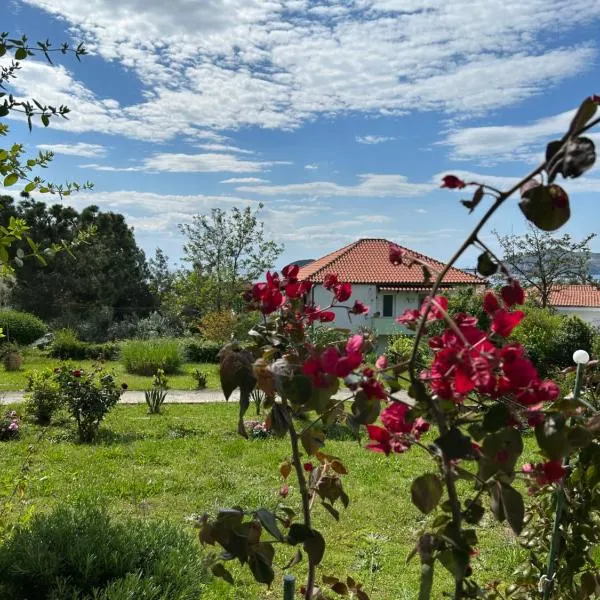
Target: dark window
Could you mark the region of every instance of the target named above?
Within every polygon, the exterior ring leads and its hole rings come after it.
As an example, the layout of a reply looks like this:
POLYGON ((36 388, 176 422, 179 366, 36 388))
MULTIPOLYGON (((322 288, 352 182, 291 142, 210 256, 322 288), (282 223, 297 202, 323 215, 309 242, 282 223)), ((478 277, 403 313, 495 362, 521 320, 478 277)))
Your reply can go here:
POLYGON ((383 295, 383 317, 393 317, 394 296, 392 295, 383 295))

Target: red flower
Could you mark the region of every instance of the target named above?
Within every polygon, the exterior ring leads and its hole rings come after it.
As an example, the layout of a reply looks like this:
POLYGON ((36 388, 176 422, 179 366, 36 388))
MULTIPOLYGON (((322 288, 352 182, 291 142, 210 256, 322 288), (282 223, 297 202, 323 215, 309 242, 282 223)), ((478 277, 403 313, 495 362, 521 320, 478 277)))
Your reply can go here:
POLYGON ((503 309, 497 311, 494 315, 491 327, 492 331, 505 338, 509 336, 513 330, 523 319, 526 315, 521 311, 517 311, 511 312, 503 309))
POLYGON ((333 287, 333 291, 336 299, 339 302, 343 302, 349 299, 352 293, 352 288, 351 284, 347 283, 339 283, 333 287))
POLYGON ((336 348, 332 347, 328 347, 321 355, 320 360, 321 365, 324 372, 333 375, 335 375, 337 371, 337 366, 340 356, 336 348))
POLYGON ((288 265, 282 269, 282 275, 291 282, 296 280, 299 272, 300 266, 293 264, 288 265))
POLYGON ((330 290, 331 289, 339 283, 338 276, 335 274, 330 274, 332 273, 325 275, 324 279, 323 284, 325 288, 330 290))
POLYGON ((335 320, 335 313, 332 311, 321 311, 317 314, 317 318, 320 322, 324 323, 327 322, 331 322, 335 320))
POLYGON ((404 250, 399 246, 395 244, 391 243, 389 246, 389 259, 392 264, 396 266, 401 265, 403 258, 404 254, 404 250))
POLYGON ((396 322, 402 325, 409 326, 415 326, 421 317, 420 311, 416 309, 406 309, 403 314, 396 318, 396 322))
POLYGON ((377 452, 381 452, 389 455, 391 451, 391 446, 390 442, 391 436, 387 430, 381 427, 374 425, 368 425, 366 426, 369 437, 373 442, 367 444, 367 448, 377 452))
POLYGON ((552 460, 542 464, 542 471, 545 479, 547 483, 559 481, 563 478, 566 472, 565 468, 561 462, 557 460, 552 460))
POLYGON ((304 463, 303 467, 306 472, 312 472, 314 469, 314 467, 312 463, 311 462, 307 462, 305 463, 304 463))
POLYGON ((500 309, 500 305, 498 300, 495 294, 491 292, 487 292, 484 297, 483 305, 484 311, 488 314, 493 315, 496 311, 500 309))
POLYGON ((72 371, 72 376, 76 378, 80 378, 82 374, 82 371, 77 369, 72 371))
POLYGON ((381 370, 386 369, 388 365, 388 361, 387 356, 383 355, 382 355, 377 358, 377 359, 375 364, 376 368, 381 370))
POLYGON ((405 404, 398 402, 394 402, 381 411, 381 420, 387 430, 392 433, 408 433, 412 430, 413 422, 406 419, 409 409, 405 404))
POLYGON ((351 353, 360 352, 364 343, 364 339, 362 335, 357 334, 350 337, 347 342, 345 347, 346 353, 350 354, 351 353))
POLYGON ((353 306, 349 311, 349 313, 357 315, 369 313, 369 307, 365 305, 361 302, 358 300, 356 300, 353 306))
POLYGON ((501 296, 508 308, 516 305, 523 305, 525 301, 525 292, 521 287, 518 281, 512 279, 509 284, 501 289, 501 296))
POLYGON ((266 276, 267 282, 267 286, 270 288, 279 290, 281 284, 279 276, 277 272, 273 272, 267 271, 266 276))
POLYGON ((464 181, 453 175, 448 175, 442 178, 442 183, 441 188, 457 189, 461 189, 467 186, 464 181))

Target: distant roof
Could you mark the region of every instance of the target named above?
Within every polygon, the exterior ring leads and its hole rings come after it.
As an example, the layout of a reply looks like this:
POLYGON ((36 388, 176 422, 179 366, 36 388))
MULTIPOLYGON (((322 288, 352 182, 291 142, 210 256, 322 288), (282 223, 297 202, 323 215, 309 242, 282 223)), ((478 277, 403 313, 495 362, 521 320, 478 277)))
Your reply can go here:
MULTIPOLYGON (((384 239, 359 239, 359 240, 316 260, 300 269, 299 278, 321 283, 327 273, 336 273, 340 280, 351 283, 367 283, 380 285, 389 288, 423 288, 425 284, 422 268, 417 264, 410 268, 404 265, 395 266, 389 260, 389 245, 394 242, 384 239)), ((464 284, 483 285, 487 282, 479 277, 452 267, 442 282, 448 285, 464 284)), ((408 256, 413 256, 430 266, 433 278, 445 265, 441 262, 401 246, 408 256)))
POLYGON ((598 286, 592 285, 562 285, 552 290, 549 299, 549 304, 556 307, 577 307, 600 308, 600 290, 598 286))

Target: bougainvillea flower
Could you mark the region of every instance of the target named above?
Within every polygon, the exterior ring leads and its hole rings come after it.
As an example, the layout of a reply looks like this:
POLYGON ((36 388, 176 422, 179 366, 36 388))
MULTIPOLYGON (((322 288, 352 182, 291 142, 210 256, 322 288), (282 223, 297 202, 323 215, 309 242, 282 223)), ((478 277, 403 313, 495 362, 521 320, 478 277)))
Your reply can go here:
POLYGON ((372 440, 366 447, 372 451, 381 452, 389 455, 391 451, 391 446, 390 442, 391 436, 387 430, 381 427, 374 425, 367 425, 366 427, 370 440, 372 440))
POLYGON ((408 433, 412 430, 413 422, 406 419, 409 411, 409 407, 401 402, 393 402, 381 412, 381 420, 387 430, 392 433, 408 433))
POLYGON ((357 315, 365 314, 369 312, 369 306, 367 306, 358 300, 356 300, 352 308, 350 310, 349 308, 349 313, 357 315))
POLYGON ((492 315, 501 308, 497 296, 492 292, 487 292, 484 296, 483 306, 484 310, 487 314, 492 315))
POLYGON ((351 353, 360 352, 364 343, 364 339, 362 335, 357 334, 350 337, 347 342, 345 347, 346 353, 350 354, 351 353))
POLYGON ((496 311, 493 317, 491 328, 493 332, 505 338, 509 336, 513 330, 523 319, 526 315, 521 311, 510 312, 504 309, 496 311))
POLYGON ((441 188, 457 189, 461 189, 466 187, 466 183, 459 178, 453 175, 447 175, 442 178, 442 183, 441 188))
POLYGON ((512 279, 509 284, 501 288, 500 294, 507 307, 511 307, 515 305, 523 305, 525 301, 525 292, 521 287, 518 281, 512 279))
POLYGON ((328 322, 333 322, 335 319, 335 313, 332 311, 321 311, 316 314, 318 320, 323 323, 328 322))
POLYGON ((326 274, 324 278, 323 285, 326 289, 330 290, 339 283, 338 277, 336 274, 328 273, 330 274, 326 274))
POLYGON ((282 269, 282 275, 291 282, 296 280, 299 272, 300 267, 296 264, 288 265, 282 269))
POLYGON ((389 246, 389 259, 392 264, 396 266, 401 265, 405 253, 403 249, 399 246, 395 244, 391 243, 389 246))
POLYGON ((386 355, 382 355, 377 358, 377 359, 375 363, 376 368, 382 370, 387 368, 388 366, 388 360, 386 355))
POLYGON ((334 296, 338 302, 343 302, 349 299, 352 294, 352 288, 351 284, 347 283, 339 283, 333 287, 334 296))
POLYGON ((416 309, 406 309, 403 314, 396 318, 396 322, 402 325, 409 326, 414 326, 418 321, 421 317, 420 311, 416 309))

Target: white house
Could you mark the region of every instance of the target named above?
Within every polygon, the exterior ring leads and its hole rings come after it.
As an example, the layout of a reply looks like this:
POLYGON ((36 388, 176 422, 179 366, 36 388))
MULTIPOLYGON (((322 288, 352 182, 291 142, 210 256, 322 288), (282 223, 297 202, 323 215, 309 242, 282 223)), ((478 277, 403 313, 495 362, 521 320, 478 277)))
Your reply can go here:
MULTIPOLYGON (((356 331, 359 327, 368 327, 375 331, 380 338, 406 330, 394 321, 408 308, 418 308, 427 295, 431 285, 425 282, 423 270, 418 263, 409 268, 404 264, 396 266, 389 261, 389 247, 392 242, 384 239, 359 239, 359 240, 312 262, 302 267, 299 274, 299 279, 309 279, 315 284, 312 293, 314 302, 322 307, 328 306, 331 300, 331 293, 323 287, 322 283, 325 275, 332 273, 336 274, 340 281, 352 283, 353 291, 351 301, 359 300, 370 307, 369 314, 360 316, 349 316, 346 311, 336 310, 336 319, 332 326, 356 331)), ((460 286, 468 285, 485 286, 486 281, 480 277, 452 267, 445 278, 441 289, 445 291, 460 286)), ((429 265, 433 277, 444 267, 443 263, 401 246, 407 256, 413 256, 429 265)))
POLYGON ((555 308, 559 313, 572 314, 577 316, 591 325, 596 326, 600 326, 600 287, 593 285, 578 285, 561 285, 554 288, 550 293, 549 304, 555 308))

